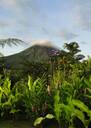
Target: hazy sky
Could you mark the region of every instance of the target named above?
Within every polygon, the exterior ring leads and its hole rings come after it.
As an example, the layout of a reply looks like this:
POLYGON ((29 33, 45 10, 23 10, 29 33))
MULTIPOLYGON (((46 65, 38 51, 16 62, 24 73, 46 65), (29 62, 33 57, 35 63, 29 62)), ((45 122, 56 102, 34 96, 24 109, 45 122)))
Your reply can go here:
POLYGON ((0 0, 0 38, 7 38, 12 37, 21 39, 24 41, 28 42, 28 45, 10 48, 6 47, 3 50, 5 54, 5 55, 12 54, 15 52, 18 52, 23 49, 29 46, 31 46, 31 42, 34 40, 43 40, 43 42, 46 40, 52 41, 56 46, 62 47, 65 42, 77 41, 79 44, 81 48, 83 53, 91 55, 91 42, 90 44, 91 38, 91 0, 0 0))

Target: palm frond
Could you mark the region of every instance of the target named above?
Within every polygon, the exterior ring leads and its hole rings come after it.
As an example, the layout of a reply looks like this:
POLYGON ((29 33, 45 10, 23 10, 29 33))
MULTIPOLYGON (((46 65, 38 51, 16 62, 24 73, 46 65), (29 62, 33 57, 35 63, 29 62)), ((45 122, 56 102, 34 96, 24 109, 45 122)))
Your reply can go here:
POLYGON ((25 44, 25 42, 19 39, 13 38, 10 38, 6 39, 1 39, 0 42, 0 46, 4 47, 6 44, 10 46, 11 48, 12 45, 16 45, 17 46, 19 44, 25 44))

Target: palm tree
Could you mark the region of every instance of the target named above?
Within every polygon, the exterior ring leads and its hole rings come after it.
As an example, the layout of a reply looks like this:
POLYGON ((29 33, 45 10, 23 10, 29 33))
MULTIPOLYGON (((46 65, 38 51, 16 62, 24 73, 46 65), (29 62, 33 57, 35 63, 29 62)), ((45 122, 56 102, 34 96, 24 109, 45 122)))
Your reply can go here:
POLYGON ((67 56, 71 61, 76 62, 80 60, 84 59, 85 56, 81 54, 77 54, 82 51, 79 49, 79 46, 77 42, 72 42, 70 43, 66 43, 64 44, 64 48, 66 48, 68 52, 67 53, 68 56, 67 56))
POLYGON ((16 45, 24 43, 25 45, 25 42, 19 39, 13 38, 9 38, 7 39, 1 39, 0 42, 0 46, 3 47, 7 44, 7 45, 12 46, 12 45, 16 45))
MULTIPOLYGON (((12 45, 16 45, 16 46, 20 44, 25 44, 25 42, 19 39, 13 38, 10 38, 6 39, 1 39, 0 41, 0 45, 3 49, 5 45, 7 45, 11 47, 12 45)), ((0 51, 0 56, 4 56, 3 55, 0 51)))
MULTIPOLYGON (((4 48, 5 45, 7 45, 11 47, 12 45, 16 45, 16 46, 20 44, 25 44, 25 42, 19 39, 13 38, 10 38, 6 39, 1 39, 0 42, 0 47, 4 48)), ((0 52, 0 71, 4 68, 5 64, 4 66, 4 54, 3 56, 2 52, 0 52)))

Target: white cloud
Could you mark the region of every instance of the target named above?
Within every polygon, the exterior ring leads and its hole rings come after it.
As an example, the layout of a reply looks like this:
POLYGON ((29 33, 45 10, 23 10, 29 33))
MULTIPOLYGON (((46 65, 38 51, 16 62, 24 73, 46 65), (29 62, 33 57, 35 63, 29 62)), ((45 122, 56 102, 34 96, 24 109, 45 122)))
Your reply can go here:
MULTIPOLYGON (((27 9, 31 9, 31 11, 35 11, 37 8, 36 4, 37 2, 35 4, 35 0, 0 0, 0 7, 5 9, 14 11, 19 12, 19 11, 22 12, 20 11, 24 12, 22 13, 23 15, 25 11, 26 12, 27 9)), ((22 16, 22 15, 21 14, 21 16, 22 16)))
POLYGON ((87 45, 88 43, 84 41, 79 42, 83 45, 87 45))
POLYGON ((3 8, 3 13, 0 15, 0 28, 5 29, 6 26, 6 28, 9 27, 7 28, 13 27, 14 29, 18 29, 20 31, 27 29, 30 29, 30 27, 33 27, 37 25, 38 29, 40 27, 37 22, 38 22, 38 13, 40 13, 38 9, 37 2, 34 1, 36 0, 0 0, 0 6, 2 10, 3 8), (1 16, 2 14, 3 16, 2 18, 1 16))
POLYGON ((0 6, 5 8, 7 7, 11 7, 14 6, 12 7, 16 6, 17 2, 17 0, 7 0, 9 1, 5 0, 0 0, 0 6))
POLYGON ((74 20, 77 26, 84 30, 88 30, 91 29, 91 0, 78 0, 80 1, 76 0, 74 1, 76 1, 75 5, 74 10, 75 13, 73 14, 74 20))
POLYGON ((59 36, 66 40, 70 40, 77 37, 78 35, 67 30, 62 30, 59 32, 59 36))
POLYGON ((45 39, 46 40, 38 40, 32 41, 32 45, 38 45, 45 46, 49 46, 49 47, 54 45, 49 41, 45 39))
POLYGON ((11 24, 6 22, 0 21, 0 29, 5 28, 11 24))
POLYGON ((0 14, 0 33, 1 35, 1 31, 5 36, 6 32, 6 31, 11 33, 11 32, 14 33, 15 31, 17 36, 17 33, 21 33, 21 34, 25 32, 28 28, 29 30, 29 25, 31 24, 30 20, 31 14, 29 14, 29 10, 27 10, 27 5, 28 7, 32 5, 32 1, 34 0, 0 0, 0 6, 2 12, 4 12, 0 14))

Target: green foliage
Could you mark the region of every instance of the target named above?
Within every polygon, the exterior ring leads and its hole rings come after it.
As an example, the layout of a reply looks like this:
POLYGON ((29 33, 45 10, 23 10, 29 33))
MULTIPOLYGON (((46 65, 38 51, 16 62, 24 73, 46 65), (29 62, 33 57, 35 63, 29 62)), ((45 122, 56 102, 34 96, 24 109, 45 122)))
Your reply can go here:
POLYGON ((60 98, 59 94, 60 92, 58 90, 54 98, 55 103, 54 101, 54 110, 56 118, 58 121, 59 123, 60 121, 61 110, 60 107, 61 109, 60 102, 60 98))
POLYGON ((12 88, 11 90, 11 82, 8 77, 6 77, 0 86, 0 108, 1 114, 0 112, 1 116, 1 117, 6 116, 6 113, 9 114, 11 113, 14 114, 19 111, 20 111, 20 110, 16 108, 16 105, 17 103, 20 99, 21 95, 20 94, 16 92, 14 95, 13 90, 12 88))
POLYGON ((47 99, 48 95, 47 92, 46 88, 47 89, 45 81, 39 78, 37 78, 34 82, 32 78, 33 77, 28 76, 28 83, 26 87, 25 88, 25 93, 23 95, 23 100, 25 108, 25 112, 27 113, 28 117, 31 117, 32 115, 32 118, 39 116, 40 114, 44 115, 42 114, 46 112, 42 112, 47 110, 46 109, 45 107, 47 103, 47 99))
POLYGON ((15 45, 26 43, 21 40, 14 38, 7 38, 9 39, 4 39, 0 40, 0 46, 4 47, 6 45, 10 46, 15 45))
POLYGON ((80 50, 79 49, 79 45, 74 42, 70 44, 66 44, 66 47, 68 51, 63 51, 63 54, 58 56, 50 63, 53 65, 43 65, 40 68, 41 64, 37 65, 37 63, 32 67, 30 71, 29 68, 30 63, 27 68, 28 68, 29 72, 28 73, 24 73, 25 77, 17 71, 19 73, 15 74, 15 72, 11 70, 11 71, 4 69, 2 75, 0 75, 0 118, 11 117, 15 118, 19 116, 20 115, 26 119, 31 119, 31 122, 35 120, 34 125, 35 126, 39 125, 47 119, 50 119, 48 120, 55 118, 59 125, 59 127, 64 128, 87 128, 91 122, 91 69, 91 58, 88 58, 88 59, 81 62, 77 59, 77 54, 80 50), (18 80, 19 79, 13 81, 11 75, 14 75, 13 74, 17 75, 17 79, 19 75, 22 78, 18 80), (30 75, 32 71, 32 68, 33 68, 34 73, 34 77, 30 75), (37 76, 42 76, 45 72, 45 68, 47 72, 43 77, 39 77, 37 76), (39 68, 38 72, 36 71, 37 69, 35 68, 39 68), (37 74, 40 72, 41 75, 37 74), (52 68, 52 72, 51 74, 51 70, 52 68), (42 69, 43 66, 43 71, 42 69), (28 79, 27 77, 28 74, 28 79))
POLYGON ((55 117, 51 114, 48 114, 44 117, 40 117, 35 120, 34 125, 35 126, 40 125, 42 122, 43 121, 46 119, 53 119, 55 117))
MULTIPOLYGON (((55 117, 61 125, 63 121, 63 117, 65 121, 64 124, 66 121, 67 125, 66 127, 71 127, 75 126, 74 122, 73 122, 75 118, 78 118, 83 124, 85 128, 87 128, 89 123, 91 120, 91 111, 82 101, 73 99, 71 98, 67 98, 67 103, 65 104, 66 103, 61 103, 60 100, 59 92, 58 90, 56 96, 55 94, 55 98, 54 107, 55 117), (87 120, 85 116, 84 112, 88 115, 89 119, 87 120), (87 122, 88 120, 88 124, 87 122)), ((61 127, 65 127, 63 126, 65 125, 61 126, 61 127)))

